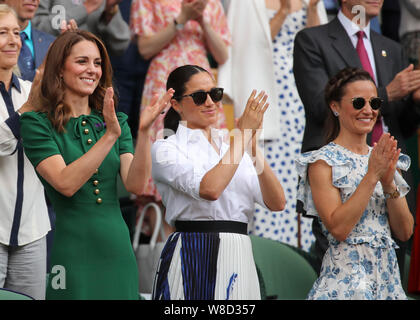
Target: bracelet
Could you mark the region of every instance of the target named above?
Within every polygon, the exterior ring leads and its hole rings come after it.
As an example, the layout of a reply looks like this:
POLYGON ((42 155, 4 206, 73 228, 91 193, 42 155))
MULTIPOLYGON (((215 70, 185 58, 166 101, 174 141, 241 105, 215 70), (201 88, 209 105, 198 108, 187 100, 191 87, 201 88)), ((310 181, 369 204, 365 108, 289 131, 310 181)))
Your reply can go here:
POLYGON ((392 192, 390 193, 384 192, 385 198, 386 200, 391 199, 395 199, 400 197, 400 193, 398 189, 398 187, 396 187, 396 189, 392 192))

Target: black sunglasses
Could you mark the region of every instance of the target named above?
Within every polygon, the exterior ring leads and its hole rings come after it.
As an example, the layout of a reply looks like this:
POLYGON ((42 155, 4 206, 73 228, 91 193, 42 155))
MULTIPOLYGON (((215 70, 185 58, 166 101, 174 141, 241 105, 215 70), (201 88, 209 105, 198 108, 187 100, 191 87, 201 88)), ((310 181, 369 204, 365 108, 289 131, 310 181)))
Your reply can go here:
MULTIPOLYGON (((361 97, 354 97, 356 98, 352 98, 353 107, 358 110, 362 109, 365 106, 366 102, 365 98, 361 97)), ((381 98, 377 97, 374 97, 369 99, 369 103, 372 109, 374 110, 378 110, 381 106, 383 101, 381 98)))
POLYGON ((222 100, 223 96, 223 88, 212 88, 211 90, 207 92, 202 90, 186 95, 175 97, 176 100, 186 97, 191 96, 194 102, 197 106, 202 105, 207 99, 207 95, 209 95, 213 102, 218 102, 222 100))

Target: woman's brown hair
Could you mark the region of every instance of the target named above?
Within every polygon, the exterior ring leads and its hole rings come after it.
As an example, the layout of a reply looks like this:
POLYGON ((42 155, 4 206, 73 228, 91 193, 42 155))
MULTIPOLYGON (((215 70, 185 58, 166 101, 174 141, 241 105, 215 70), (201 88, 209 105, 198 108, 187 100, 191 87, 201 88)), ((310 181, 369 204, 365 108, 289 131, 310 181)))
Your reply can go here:
MULTIPOLYGON (((64 132, 64 128, 70 118, 70 107, 64 101, 65 85, 61 75, 66 59, 70 54, 73 46, 80 42, 85 40, 90 41, 96 44, 100 53, 101 59, 102 76, 95 91, 89 97, 89 105, 91 108, 101 112, 103 107, 103 100, 105 95, 106 89, 112 85, 112 69, 109 57, 105 47, 101 40, 91 33, 83 30, 66 31, 57 37, 55 41, 51 44, 46 57, 45 66, 41 87, 41 92, 45 107, 42 111, 46 112, 49 119, 58 132, 64 132)), ((114 94, 114 104, 117 108, 117 100, 114 94)))
POLYGON ((330 79, 325 88, 324 95, 325 93, 325 101, 328 107, 327 118, 325 124, 325 139, 327 144, 335 139, 338 135, 340 130, 340 126, 338 118, 334 115, 330 105, 333 101, 339 102, 345 94, 345 90, 348 84, 353 82, 362 80, 369 81, 375 83, 368 72, 362 69, 348 67, 343 69, 330 79))

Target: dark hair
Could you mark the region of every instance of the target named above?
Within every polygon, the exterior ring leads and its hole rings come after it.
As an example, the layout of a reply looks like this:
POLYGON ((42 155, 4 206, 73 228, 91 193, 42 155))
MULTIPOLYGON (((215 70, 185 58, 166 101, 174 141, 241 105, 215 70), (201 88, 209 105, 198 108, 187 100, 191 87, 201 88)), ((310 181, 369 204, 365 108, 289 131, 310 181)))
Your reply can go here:
POLYGON ((348 84, 356 81, 365 80, 370 81, 375 84, 369 73, 363 69, 347 67, 348 68, 343 69, 330 79, 327 84, 324 91, 325 97, 325 101, 327 105, 328 109, 327 114, 327 118, 325 124, 325 134, 327 144, 332 141, 338 136, 340 129, 338 118, 334 115, 332 110, 330 107, 331 102, 336 101, 340 101, 345 94, 345 90, 348 84))
MULTIPOLYGON (((70 118, 70 108, 65 104, 64 99, 65 84, 60 76, 65 64, 66 59, 70 54, 73 46, 82 41, 86 40, 95 43, 100 53, 101 59, 102 76, 95 90, 89 97, 89 106, 95 110, 102 111, 104 98, 106 89, 112 85, 112 69, 109 57, 102 41, 90 32, 78 29, 78 30, 65 32, 58 36, 51 45, 46 56, 45 68, 41 85, 41 91, 44 104, 44 110, 54 127, 59 132, 63 132, 66 124, 70 118)), ((114 102, 116 108, 117 106, 117 101, 114 94, 114 102)))
MULTIPOLYGON (((180 101, 182 96, 185 92, 186 89, 185 86, 192 76, 198 73, 203 72, 210 74, 207 70, 199 66, 195 65, 184 65, 173 70, 169 75, 167 80, 166 89, 167 91, 171 88, 175 90, 173 97, 175 100, 180 101)), ((164 118, 164 129, 169 129, 176 133, 181 118, 177 111, 171 106, 164 118)))

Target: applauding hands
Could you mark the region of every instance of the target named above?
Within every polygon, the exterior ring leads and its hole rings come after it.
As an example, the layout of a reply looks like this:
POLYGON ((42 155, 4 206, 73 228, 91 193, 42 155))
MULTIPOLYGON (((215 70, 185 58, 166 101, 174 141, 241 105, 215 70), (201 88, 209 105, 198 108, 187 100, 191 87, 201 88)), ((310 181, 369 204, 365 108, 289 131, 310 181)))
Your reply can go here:
POLYGON ((377 178, 381 183, 384 190, 385 191, 396 189, 395 188, 393 181, 398 159, 401 151, 402 150, 397 148, 397 141, 388 133, 384 133, 381 137, 378 142, 374 145, 369 161, 368 172, 370 171, 374 173, 377 178))
POLYGON ((183 0, 182 2, 180 15, 177 18, 177 22, 183 24, 190 20, 195 20, 199 22, 202 20, 203 14, 204 11, 208 2, 208 0, 183 0))
POLYGON ((36 71, 34 79, 32 83, 31 89, 27 100, 18 111, 22 114, 26 112, 33 111, 39 111, 43 108, 43 103, 41 91, 41 85, 44 69, 44 61, 39 68, 36 71))
MULTIPOLYGON (((148 134, 151 127, 153 123, 156 119, 167 106, 174 93, 174 89, 169 89, 160 100, 158 95, 155 95, 152 100, 150 105, 144 108, 141 113, 139 124, 139 134, 144 133, 148 134)), ((107 125, 107 132, 118 137, 121 135, 121 129, 115 112, 113 96, 114 95, 114 91, 112 87, 109 87, 106 92, 104 99, 103 114, 105 122, 107 125)))

